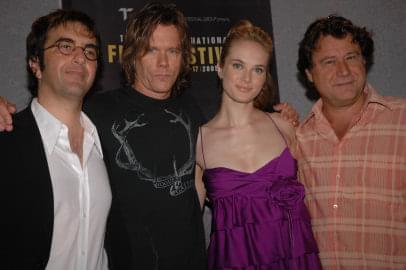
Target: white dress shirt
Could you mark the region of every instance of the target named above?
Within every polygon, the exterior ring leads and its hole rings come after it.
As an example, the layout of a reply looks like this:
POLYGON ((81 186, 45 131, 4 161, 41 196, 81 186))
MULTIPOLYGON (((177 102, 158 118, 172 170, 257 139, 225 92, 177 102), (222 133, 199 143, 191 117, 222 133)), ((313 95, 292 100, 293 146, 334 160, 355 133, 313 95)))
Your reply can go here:
POLYGON ((111 203, 111 193, 98 134, 94 125, 85 114, 81 113, 81 124, 84 129, 83 146, 83 164, 81 165, 79 157, 71 150, 68 134, 68 127, 53 116, 34 98, 31 107, 42 138, 50 173, 53 191, 54 211, 54 223, 50 256, 46 269, 51 270, 102 270, 107 269, 107 259, 104 249, 104 241, 106 221, 111 203))

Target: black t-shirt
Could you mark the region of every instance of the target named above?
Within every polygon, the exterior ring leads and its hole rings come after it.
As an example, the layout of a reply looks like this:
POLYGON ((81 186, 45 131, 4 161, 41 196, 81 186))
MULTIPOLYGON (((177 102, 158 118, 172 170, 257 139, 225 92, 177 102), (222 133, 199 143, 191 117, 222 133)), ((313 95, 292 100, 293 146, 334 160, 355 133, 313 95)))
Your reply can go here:
POLYGON ((202 124, 203 117, 197 105, 191 97, 186 95, 159 101, 148 97, 129 87, 95 95, 85 105, 85 110, 96 126, 103 145, 104 157, 107 162, 113 196, 112 209, 107 228, 106 245, 112 270, 144 269, 206 269, 205 246, 201 212, 194 184, 195 150, 198 126, 202 124))

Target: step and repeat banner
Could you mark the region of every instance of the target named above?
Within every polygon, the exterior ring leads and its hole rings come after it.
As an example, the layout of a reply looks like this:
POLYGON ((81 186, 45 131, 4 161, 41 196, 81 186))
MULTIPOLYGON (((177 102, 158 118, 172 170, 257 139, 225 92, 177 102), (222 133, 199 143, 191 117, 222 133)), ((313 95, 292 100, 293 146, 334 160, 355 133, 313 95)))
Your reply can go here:
MULTIPOLYGON (((217 83, 216 65, 219 60, 223 42, 229 29, 233 24, 242 19, 248 19, 265 30, 272 35, 272 26, 270 4, 270 0, 224 0, 220 1, 216 0, 195 1, 181 0, 172 1, 186 15, 190 30, 191 42, 193 47, 191 63, 193 72, 192 77, 192 86, 190 90, 208 119, 216 112, 220 99, 217 83)), ((122 51, 122 42, 127 20, 132 12, 140 9, 149 1, 143 0, 85 0, 62 0, 62 7, 84 11, 94 19, 101 34, 102 42, 102 51, 104 59, 104 72, 98 87, 102 91, 115 89, 124 83, 124 78, 121 72, 120 63, 120 58, 122 51)), ((277 77, 275 61, 273 60, 271 68, 275 83, 275 88, 277 91, 277 77)), ((279 101, 278 94, 275 101, 279 101)))

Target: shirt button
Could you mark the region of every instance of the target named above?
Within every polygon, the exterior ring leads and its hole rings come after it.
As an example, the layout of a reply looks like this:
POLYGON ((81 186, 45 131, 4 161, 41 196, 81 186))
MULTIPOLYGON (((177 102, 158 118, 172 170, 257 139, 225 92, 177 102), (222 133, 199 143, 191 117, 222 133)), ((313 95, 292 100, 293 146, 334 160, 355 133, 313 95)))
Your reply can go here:
POLYGON ((338 208, 338 205, 337 204, 333 204, 333 208, 336 209, 338 208))
POLYGON ((340 179, 340 175, 338 173, 336 176, 336 180, 339 180, 340 179))

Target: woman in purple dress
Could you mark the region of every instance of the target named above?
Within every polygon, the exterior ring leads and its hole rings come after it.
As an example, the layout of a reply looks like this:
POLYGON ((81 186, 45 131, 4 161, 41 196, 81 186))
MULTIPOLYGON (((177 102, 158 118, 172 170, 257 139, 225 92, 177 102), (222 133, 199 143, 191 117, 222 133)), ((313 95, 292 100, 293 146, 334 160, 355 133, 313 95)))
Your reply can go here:
POLYGON ((269 67, 272 50, 272 40, 266 32, 247 21, 241 21, 231 29, 227 36, 218 67, 218 75, 221 81, 222 99, 220 109, 213 119, 201 127, 197 145, 196 186, 202 206, 206 196, 213 206, 213 224, 208 254, 209 258, 209 269, 259 269, 263 270, 278 269, 320 269, 317 247, 311 229, 310 218, 303 202, 305 188, 297 181, 295 154, 296 144, 294 127, 277 114, 270 114, 263 110, 267 105, 272 96, 271 78, 269 67))

